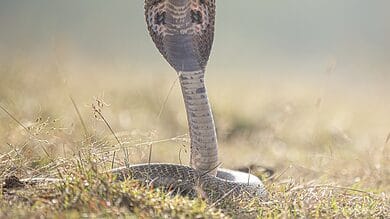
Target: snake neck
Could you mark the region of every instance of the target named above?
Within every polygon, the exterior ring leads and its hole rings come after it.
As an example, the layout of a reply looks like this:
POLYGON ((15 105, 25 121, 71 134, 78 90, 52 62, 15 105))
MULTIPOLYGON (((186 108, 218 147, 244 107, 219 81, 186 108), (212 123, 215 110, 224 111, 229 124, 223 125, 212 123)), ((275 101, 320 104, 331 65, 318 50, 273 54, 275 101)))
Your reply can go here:
POLYGON ((145 0, 145 16, 149 32, 155 44, 160 52, 172 67, 178 72, 180 72, 180 80, 187 113, 191 143, 191 150, 190 163, 193 168, 215 175, 218 163, 218 159, 217 140, 213 118, 204 83, 204 70, 208 61, 213 41, 214 34, 215 6, 215 0, 145 0))
POLYGON ((215 126, 213 117, 204 82, 204 71, 202 70, 196 71, 180 72, 180 82, 186 109, 191 143, 190 165, 194 168, 203 172, 206 172, 211 175, 216 175, 218 163, 218 147, 215 126))

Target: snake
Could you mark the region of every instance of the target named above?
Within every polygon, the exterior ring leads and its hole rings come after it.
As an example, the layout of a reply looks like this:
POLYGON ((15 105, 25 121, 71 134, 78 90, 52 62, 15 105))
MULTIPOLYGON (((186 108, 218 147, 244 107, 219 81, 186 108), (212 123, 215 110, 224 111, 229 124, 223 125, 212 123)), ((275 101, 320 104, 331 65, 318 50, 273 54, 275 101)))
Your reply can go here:
MULTIPOLYGON (((215 0, 145 0, 144 5, 147 28, 154 44, 165 59, 177 73, 180 83, 187 116, 190 140, 190 162, 188 166, 179 164, 159 163, 132 164, 110 170, 120 181, 130 177, 141 182, 158 187, 168 188, 190 196, 196 196, 203 195, 213 201, 228 197, 248 197, 259 198, 263 200, 267 199, 268 193, 261 180, 252 174, 227 169, 219 168, 217 135, 212 112, 205 85, 205 71, 212 47, 214 36, 216 8, 215 0)), ((28 179, 24 181, 41 181, 46 179, 28 179)))

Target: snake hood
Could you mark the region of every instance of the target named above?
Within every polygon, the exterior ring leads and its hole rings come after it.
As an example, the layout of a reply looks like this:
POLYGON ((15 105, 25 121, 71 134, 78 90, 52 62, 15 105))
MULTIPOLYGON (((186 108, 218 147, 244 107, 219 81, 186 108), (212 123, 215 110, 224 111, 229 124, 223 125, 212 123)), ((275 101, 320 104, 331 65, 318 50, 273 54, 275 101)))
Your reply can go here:
POLYGON ((177 72, 184 72, 202 70, 204 71, 209 57, 213 42, 215 21, 215 0, 145 0, 145 15, 148 29, 156 46, 167 61, 177 72))

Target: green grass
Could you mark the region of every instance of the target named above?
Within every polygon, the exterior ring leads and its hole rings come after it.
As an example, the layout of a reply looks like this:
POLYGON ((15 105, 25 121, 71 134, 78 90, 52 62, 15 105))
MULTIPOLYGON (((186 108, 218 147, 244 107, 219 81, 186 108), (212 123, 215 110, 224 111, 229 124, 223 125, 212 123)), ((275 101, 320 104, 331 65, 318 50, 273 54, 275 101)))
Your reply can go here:
POLYGON ((114 78, 100 72, 77 74, 54 73, 50 69, 35 72, 28 67, 2 66, 0 86, 0 104, 8 111, 0 110, 0 181, 12 175, 22 178, 51 176, 66 179, 63 183, 32 185, 11 189, 2 189, 0 196, 0 217, 6 218, 57 217, 114 217, 171 218, 272 217, 288 218, 293 217, 339 218, 348 217, 369 217, 388 218, 390 214, 390 170, 388 134, 390 130, 389 104, 388 97, 376 98, 373 94, 343 93, 343 88, 318 87, 304 82, 276 85, 268 85, 256 79, 246 80, 226 77, 222 82, 212 75, 208 76, 208 85, 217 125, 220 147, 220 158, 224 167, 235 168, 245 167, 254 164, 275 170, 275 174, 268 176, 261 167, 252 171, 263 178, 271 197, 266 203, 253 200, 222 200, 219 204, 200 198, 195 200, 166 194, 152 188, 145 188, 135 181, 116 182, 113 175, 104 172, 112 167, 125 165, 124 153, 129 153, 129 163, 149 162, 163 162, 188 163, 188 149, 187 124, 179 87, 175 86, 165 104, 165 100, 172 84, 175 80, 173 72, 169 77, 140 74, 118 75, 114 78), (73 97, 74 105, 69 97, 73 97))

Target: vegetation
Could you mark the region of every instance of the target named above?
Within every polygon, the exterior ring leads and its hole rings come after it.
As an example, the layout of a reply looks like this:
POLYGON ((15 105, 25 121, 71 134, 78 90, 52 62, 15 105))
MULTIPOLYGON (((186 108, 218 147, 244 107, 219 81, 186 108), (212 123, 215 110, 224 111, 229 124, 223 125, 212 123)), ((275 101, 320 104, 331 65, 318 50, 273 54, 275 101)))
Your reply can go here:
POLYGON ((165 76, 132 73, 124 74, 93 72, 64 73, 56 67, 43 68, 35 71, 29 66, 10 65, 0 67, 0 179, 2 186, 0 197, 0 218, 64 217, 75 218, 81 217, 202 218, 249 217, 313 217, 320 218, 367 217, 390 218, 390 174, 389 143, 390 119, 388 115, 389 103, 371 93, 357 92, 346 93, 344 87, 319 86, 310 82, 266 84, 254 77, 250 81, 227 75, 222 82, 210 73, 207 79, 218 130, 221 158, 224 167, 233 168, 247 167, 253 164, 251 171, 263 178, 271 198, 263 203, 253 200, 232 200, 228 202, 212 203, 203 198, 194 200, 165 193, 157 189, 144 187, 130 179, 124 182, 117 182, 107 170, 130 163, 147 162, 161 162, 188 163, 188 142, 186 118, 178 84, 174 83, 174 73, 165 76), (20 179, 32 177, 57 177, 66 181, 31 185, 11 185, 8 181, 12 175, 20 179))

